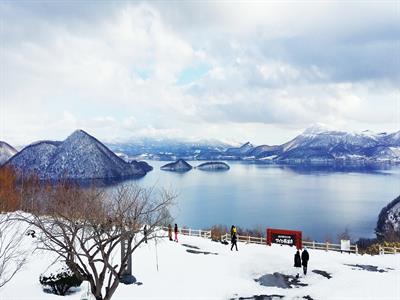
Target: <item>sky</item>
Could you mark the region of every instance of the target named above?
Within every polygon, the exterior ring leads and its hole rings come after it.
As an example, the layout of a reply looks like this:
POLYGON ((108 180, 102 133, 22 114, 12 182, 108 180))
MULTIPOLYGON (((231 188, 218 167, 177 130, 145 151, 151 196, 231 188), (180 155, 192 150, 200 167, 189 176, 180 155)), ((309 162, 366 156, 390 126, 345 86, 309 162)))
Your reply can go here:
POLYGON ((105 142, 127 142, 144 137, 200 140, 213 139, 229 142, 251 142, 255 144, 279 144, 289 140, 312 124, 321 123, 339 130, 388 132, 400 130, 400 1, 320 1, 234 1, 165 1, 155 2, 95 1, 3 1, 0 6, 0 139, 17 146, 44 139, 63 140, 76 129, 83 129, 105 142))

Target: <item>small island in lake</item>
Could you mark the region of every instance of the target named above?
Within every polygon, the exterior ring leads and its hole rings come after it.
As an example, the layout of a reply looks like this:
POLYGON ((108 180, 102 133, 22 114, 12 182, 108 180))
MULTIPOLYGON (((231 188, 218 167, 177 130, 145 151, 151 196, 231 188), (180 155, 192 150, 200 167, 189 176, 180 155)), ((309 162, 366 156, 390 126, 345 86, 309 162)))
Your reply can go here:
POLYGON ((192 166, 182 159, 178 159, 177 161, 164 165, 160 168, 161 170, 179 172, 186 172, 192 169, 192 166))
POLYGON ((197 166, 196 168, 200 170, 207 171, 226 171, 230 169, 229 165, 223 162, 206 162, 197 166))

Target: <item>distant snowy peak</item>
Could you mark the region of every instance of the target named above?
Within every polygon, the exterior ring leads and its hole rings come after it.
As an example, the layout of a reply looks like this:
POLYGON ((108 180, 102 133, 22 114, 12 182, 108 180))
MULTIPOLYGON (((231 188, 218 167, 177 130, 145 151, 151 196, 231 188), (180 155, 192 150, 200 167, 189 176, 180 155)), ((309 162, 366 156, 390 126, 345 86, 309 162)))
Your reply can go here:
POLYGON ((82 130, 77 130, 68 137, 63 142, 43 141, 27 146, 11 159, 7 163, 15 168, 24 174, 36 174, 42 179, 58 179, 63 177, 82 180, 91 179, 117 179, 135 176, 144 176, 149 168, 144 169, 142 164, 129 164, 115 154, 94 137, 82 130))
POLYGON ((235 147, 229 148, 225 151, 226 155, 239 156, 244 155, 252 149, 255 147, 249 142, 247 142, 245 143, 239 147, 235 147))
POLYGON ((303 133, 305 135, 313 135, 318 134, 329 131, 333 131, 334 130, 330 127, 324 124, 320 123, 316 123, 305 129, 303 133))
POLYGON ((4 163, 18 152, 17 150, 7 143, 2 141, 0 141, 0 166, 4 164, 4 163))

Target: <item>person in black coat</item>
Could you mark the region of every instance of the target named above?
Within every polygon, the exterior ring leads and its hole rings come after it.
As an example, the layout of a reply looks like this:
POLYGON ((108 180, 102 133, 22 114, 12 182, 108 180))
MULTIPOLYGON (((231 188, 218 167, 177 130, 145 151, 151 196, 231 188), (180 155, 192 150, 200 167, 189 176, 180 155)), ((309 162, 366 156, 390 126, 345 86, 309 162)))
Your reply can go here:
MULTIPOLYGON (((294 256, 294 267, 297 268, 301 268, 302 264, 299 250, 297 250, 294 256)), ((299 272, 298 269, 296 269, 297 273, 296 278, 300 277, 299 276, 299 272)))
POLYGON ((302 262, 304 275, 306 275, 307 271, 307 269, 309 258, 309 254, 307 250, 307 248, 304 248, 303 252, 302 250, 301 260, 302 262))

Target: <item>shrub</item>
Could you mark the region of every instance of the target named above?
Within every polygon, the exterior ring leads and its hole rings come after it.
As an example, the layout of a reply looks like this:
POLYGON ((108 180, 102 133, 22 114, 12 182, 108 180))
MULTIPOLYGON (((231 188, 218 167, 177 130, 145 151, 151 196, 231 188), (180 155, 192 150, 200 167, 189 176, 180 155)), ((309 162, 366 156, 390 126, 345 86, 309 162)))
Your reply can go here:
POLYGON ((392 248, 397 247, 395 248, 400 248, 400 242, 390 242, 384 241, 380 242, 379 243, 377 239, 360 239, 356 242, 359 248, 359 253, 363 254, 378 255, 379 253, 379 247, 388 247, 392 248))
POLYGON ((68 266, 63 263, 63 265, 53 271, 49 272, 49 271, 44 274, 41 274, 39 280, 45 290, 51 293, 58 295, 66 295, 71 288, 81 286, 82 280, 75 275, 68 266))
POLYGON ((214 225, 211 229, 211 239, 214 241, 221 241, 221 236, 225 234, 228 230, 226 226, 222 225, 214 225))

